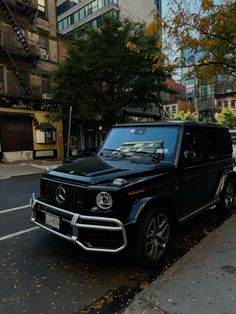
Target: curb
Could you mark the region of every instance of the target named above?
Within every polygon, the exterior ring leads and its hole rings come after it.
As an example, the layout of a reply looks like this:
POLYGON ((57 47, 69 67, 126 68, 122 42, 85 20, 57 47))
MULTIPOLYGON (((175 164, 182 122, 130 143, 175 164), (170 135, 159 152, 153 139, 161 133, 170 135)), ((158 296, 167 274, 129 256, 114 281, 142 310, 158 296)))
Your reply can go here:
POLYGON ((0 180, 10 179, 12 177, 10 176, 0 176, 0 180))
POLYGON ((60 161, 59 160, 56 164, 54 163, 50 163, 46 162, 42 163, 26 163, 10 164, 6 164, 0 165, 0 180, 10 179, 11 178, 15 177, 42 174, 49 168, 56 168, 62 165, 60 161))

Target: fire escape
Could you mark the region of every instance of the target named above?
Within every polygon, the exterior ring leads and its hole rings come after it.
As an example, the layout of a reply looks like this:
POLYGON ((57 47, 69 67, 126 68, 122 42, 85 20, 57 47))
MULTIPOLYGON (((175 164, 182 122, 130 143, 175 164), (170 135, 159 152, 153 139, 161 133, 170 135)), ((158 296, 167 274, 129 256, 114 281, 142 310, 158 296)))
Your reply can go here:
MULTIPOLYGON (((28 59, 33 61, 33 65, 35 65, 39 57, 39 52, 34 52, 31 47, 28 43, 23 32, 22 31, 15 18, 13 12, 17 11, 29 17, 32 24, 37 11, 37 1, 33 0, 0 0, 0 9, 8 22, 12 27, 16 35, 17 39, 21 44, 24 52, 23 56, 28 59)), ((14 55, 18 55, 17 50, 13 51, 7 48, 6 48, 4 44, 0 43, 0 53, 3 57, 7 58, 7 62, 10 69, 13 70, 20 84, 24 89, 27 95, 31 97, 32 93, 30 89, 15 60, 14 55)))

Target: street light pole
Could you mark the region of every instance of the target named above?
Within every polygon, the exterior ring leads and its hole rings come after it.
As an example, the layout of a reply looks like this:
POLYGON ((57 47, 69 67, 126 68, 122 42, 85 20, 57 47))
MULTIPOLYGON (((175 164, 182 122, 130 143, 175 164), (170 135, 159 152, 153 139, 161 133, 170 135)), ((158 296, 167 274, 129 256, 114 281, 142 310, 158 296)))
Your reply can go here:
POLYGON ((72 110, 72 106, 70 106, 69 116, 69 120, 68 133, 67 148, 67 159, 69 156, 70 142, 71 125, 71 120, 72 110))

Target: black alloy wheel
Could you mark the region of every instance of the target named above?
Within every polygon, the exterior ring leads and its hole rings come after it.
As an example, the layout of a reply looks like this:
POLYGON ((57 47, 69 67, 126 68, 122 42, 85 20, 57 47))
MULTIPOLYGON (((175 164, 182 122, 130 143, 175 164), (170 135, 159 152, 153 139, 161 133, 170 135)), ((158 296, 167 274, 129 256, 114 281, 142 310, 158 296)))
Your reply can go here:
POLYGON ((221 209, 225 211, 229 214, 233 206, 234 200, 234 191, 235 193, 234 185, 232 181, 227 181, 225 185, 223 191, 222 190, 221 202, 220 206, 223 208, 221 209))
POLYGON ((220 199, 218 203, 216 209, 217 207, 218 212, 224 215, 231 215, 232 213, 234 202, 234 197, 235 189, 234 182, 230 180, 229 180, 227 181, 226 181, 222 190, 220 194, 220 199))
POLYGON ((143 266, 154 267, 164 256, 166 252, 169 245, 170 239, 171 230, 170 215, 167 209, 163 207, 157 207, 149 210, 146 214, 144 212, 143 216, 138 225, 138 229, 134 247, 134 255, 137 262, 143 266))

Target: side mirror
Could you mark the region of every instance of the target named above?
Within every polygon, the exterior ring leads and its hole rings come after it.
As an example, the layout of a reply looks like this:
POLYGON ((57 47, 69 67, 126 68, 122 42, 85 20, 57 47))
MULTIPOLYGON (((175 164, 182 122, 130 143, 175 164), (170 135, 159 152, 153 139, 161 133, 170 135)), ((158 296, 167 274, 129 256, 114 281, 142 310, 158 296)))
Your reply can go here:
POLYGON ((184 151, 183 155, 185 160, 188 161, 192 161, 196 158, 196 154, 193 150, 189 149, 189 150, 184 151))

